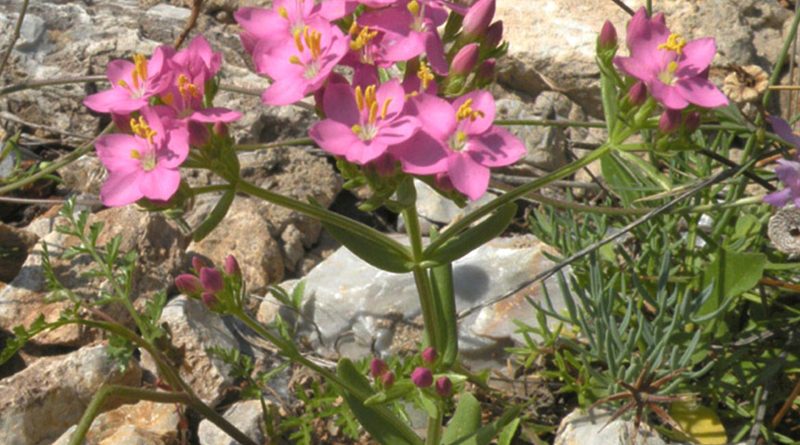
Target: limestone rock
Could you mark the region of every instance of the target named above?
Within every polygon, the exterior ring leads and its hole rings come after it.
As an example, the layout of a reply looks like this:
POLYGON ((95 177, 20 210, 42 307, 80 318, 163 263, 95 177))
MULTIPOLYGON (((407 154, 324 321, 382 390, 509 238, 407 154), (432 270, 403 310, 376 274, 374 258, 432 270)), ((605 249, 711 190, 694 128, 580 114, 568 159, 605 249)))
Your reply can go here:
MULTIPOLYGON (((264 443, 264 435, 261 428, 263 421, 261 404, 259 400, 247 400, 235 404, 225 412, 224 417, 245 434, 257 443, 264 443)), ((200 422, 198 433, 199 441, 201 445, 237 445, 238 443, 215 425, 206 419, 200 422)))
POLYGON ((8 445, 34 445, 42 443, 50 443, 57 438, 68 428, 79 420, 94 394, 104 384, 117 384, 138 386, 141 379, 141 369, 131 363, 125 372, 120 372, 119 365, 110 359, 104 345, 84 348, 63 356, 42 358, 21 372, 0 381, 0 443, 8 445))
MULTIPOLYGON (((141 401, 135 404, 125 405, 101 414, 95 418, 86 436, 86 445, 170 445, 178 443, 178 426, 180 417, 175 404, 159 403, 148 401, 141 401)), ((63 434, 53 445, 67 445, 75 429, 73 426, 63 434)))

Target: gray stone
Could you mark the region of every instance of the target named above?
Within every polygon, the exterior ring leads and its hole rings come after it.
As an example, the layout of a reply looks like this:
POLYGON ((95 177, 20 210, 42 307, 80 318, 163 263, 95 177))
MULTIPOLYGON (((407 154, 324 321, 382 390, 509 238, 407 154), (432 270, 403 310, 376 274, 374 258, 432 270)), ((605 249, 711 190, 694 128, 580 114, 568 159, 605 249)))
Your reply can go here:
MULTIPOLYGON (((229 366, 220 360, 209 356, 207 349, 212 347, 237 348, 238 344, 233 334, 228 328, 218 314, 210 311, 199 301, 180 296, 167 303, 159 322, 166 325, 171 335, 172 345, 175 350, 183 352, 178 368, 180 375, 206 404, 214 406, 221 401, 224 395, 224 390, 232 384, 233 380, 228 376, 229 366)), ((150 356, 143 353, 143 364, 147 370, 155 371, 155 367, 150 356)))
MULTIPOLYGON (((608 423, 613 413, 596 410, 588 414, 576 410, 562 420, 558 430, 554 445, 632 445, 631 437, 634 431, 633 421, 618 419, 608 423)), ((635 437, 635 443, 639 445, 668 445, 656 432, 643 423, 635 437)))
MULTIPOLYGON (((103 413, 96 417, 86 435, 86 443, 93 445, 170 445, 178 443, 178 428, 181 417, 176 404, 159 403, 148 401, 141 401, 135 404, 125 405, 103 413)), ((74 425, 62 435, 53 445, 68 445, 70 439, 76 428, 74 425)))
MULTIPOLYGON (((470 202, 463 208, 458 207, 453 201, 442 196, 431 187, 421 181, 415 179, 414 183, 417 195, 417 210, 418 214, 421 219, 421 229, 423 234, 427 235, 430 229, 431 223, 440 224, 448 224, 462 217, 471 211, 494 199, 491 194, 487 194, 476 201, 470 202)), ((399 227, 403 229, 405 225, 401 214, 399 227)))
POLYGON ((39 16, 32 14, 26 14, 20 28, 20 35, 16 45, 15 49, 22 51, 32 50, 37 46, 45 32, 46 28, 45 21, 39 16))
MULTIPOLYGON (((265 438, 262 429, 263 418, 261 405, 259 400, 248 400, 236 403, 227 410, 224 414, 225 419, 229 421, 238 429, 257 443, 263 443, 265 438)), ((206 419, 200 422, 198 433, 198 437, 201 445, 237 445, 238 443, 215 425, 206 419)))
MULTIPOLYGON (((360 356, 369 354, 372 348, 383 355, 407 349, 415 349, 419 336, 420 307, 413 278, 410 274, 395 274, 381 271, 367 264, 342 247, 311 271, 305 278, 304 310, 307 320, 313 320, 323 337, 319 343, 316 331, 309 331, 308 336, 317 346, 320 353, 360 356)), ((511 293, 537 273, 548 268, 553 264, 541 254, 547 247, 530 235, 505 239, 496 239, 465 256, 454 264, 454 276, 457 310, 461 311, 481 305, 494 298, 511 293)), ((533 284, 500 302, 478 310, 461 322, 459 335, 463 357, 476 363, 491 357, 516 338, 514 319, 535 325, 535 310, 524 299, 525 294, 540 302, 544 296, 538 284, 533 284)), ((263 302, 259 319, 267 323, 276 312, 275 303, 268 298, 263 302)), ((558 287, 553 278, 546 282, 557 311, 563 307, 558 287)), ((285 283, 284 288, 291 291, 292 283, 285 283)))
POLYGON ((40 359, 21 372, 0 381, 0 443, 8 445, 34 445, 42 443, 50 443, 79 420, 94 394, 104 384, 117 384, 139 386, 141 378, 141 369, 132 362, 123 373, 117 364, 110 359, 105 346, 94 346, 81 349, 67 355, 40 359))

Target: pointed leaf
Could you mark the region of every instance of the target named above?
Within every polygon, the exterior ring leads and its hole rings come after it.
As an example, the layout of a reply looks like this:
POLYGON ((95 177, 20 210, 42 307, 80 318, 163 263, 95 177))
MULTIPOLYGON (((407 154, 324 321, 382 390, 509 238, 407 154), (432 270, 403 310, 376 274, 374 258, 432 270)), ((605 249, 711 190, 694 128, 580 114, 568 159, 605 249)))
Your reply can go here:
POLYGON ((219 200, 214 208, 209 215, 195 230, 192 237, 195 242, 197 242, 205 238, 213 229, 217 227, 222 220, 226 215, 235 197, 235 189, 232 188, 226 191, 219 200))
POLYGON ((384 244, 378 243, 374 239, 364 236, 360 233, 352 232, 322 221, 322 225, 332 236, 354 254, 366 262, 375 267, 389 272, 400 273, 405 273, 410 271, 412 267, 412 259, 409 250, 398 243, 396 247, 390 249, 384 244))
POLYGON ((453 416, 448 423, 442 438, 442 444, 449 445, 460 443, 468 443, 463 441, 476 433, 480 427, 481 417, 481 411, 479 402, 471 393, 465 392, 461 396, 453 416))
POLYGON ((507 228, 516 213, 517 207, 514 203, 508 203, 501 207, 493 214, 483 221, 459 234, 453 237, 448 241, 434 250, 426 249, 423 256, 425 261, 433 262, 440 265, 453 262, 458 259, 499 235, 507 228))

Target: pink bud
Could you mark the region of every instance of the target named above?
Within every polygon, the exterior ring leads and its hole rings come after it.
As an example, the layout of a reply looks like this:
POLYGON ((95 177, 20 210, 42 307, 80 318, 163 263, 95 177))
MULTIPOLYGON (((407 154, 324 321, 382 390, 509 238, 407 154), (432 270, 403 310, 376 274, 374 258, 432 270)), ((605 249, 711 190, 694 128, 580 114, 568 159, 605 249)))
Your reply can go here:
POLYGON ((498 46, 502 42, 503 36, 503 21, 501 20, 495 22, 490 25, 486 32, 484 40, 484 45, 489 48, 494 48, 498 46))
POLYGON ((203 267, 200 271, 200 280, 203 284, 204 288, 207 292, 214 293, 221 291, 224 287, 224 283, 222 275, 216 268, 203 267))
POLYGON ((601 30, 598 40, 598 46, 604 49, 613 48, 617 46, 617 32, 613 24, 608 20, 606 20, 601 30))
POLYGON ((700 113, 696 111, 693 111, 688 114, 684 120, 684 127, 687 132, 691 133, 698 129, 700 125, 701 121, 701 117, 700 113))
POLYGON ((203 285, 199 279, 195 275, 189 274, 179 274, 175 279, 175 284, 178 289, 182 294, 190 296, 196 296, 203 292, 203 285))
POLYGON ((394 383, 395 379, 395 376, 393 372, 389 371, 386 372, 381 375, 381 382, 384 388, 384 389, 388 389, 392 387, 394 383))
POLYGON ((228 127, 225 123, 221 122, 216 122, 213 126, 213 130, 214 134, 221 137, 225 137, 228 136, 229 132, 228 131, 228 127))
POLYGON ((440 396, 445 397, 450 396, 452 389, 452 382, 448 377, 444 376, 437 379, 435 386, 436 391, 440 396))
POLYGON ((422 367, 418 367, 411 373, 411 379, 414 384, 418 387, 423 388, 427 388, 433 384, 433 376, 431 371, 427 368, 422 367))
POLYGON ((388 371, 388 367, 386 363, 382 360, 378 358, 373 358, 370 363, 370 372, 373 378, 377 378, 381 376, 388 371))
POLYGON ((681 111, 679 110, 666 109, 662 114, 659 120, 659 130, 663 133, 667 134, 673 132, 679 128, 681 121, 681 111))
POLYGON ((484 80, 490 81, 494 80, 496 67, 496 63, 495 59, 487 59, 481 63, 476 73, 477 78, 484 80))
POLYGON ((233 255, 228 255, 225 260, 224 265, 224 270, 227 275, 236 276, 241 276, 241 270, 238 263, 236 259, 233 255))
POLYGON ((465 35, 469 37, 474 38, 485 34, 495 14, 495 0, 479 0, 473 4, 465 15, 463 21, 463 30, 465 35))
POLYGON ((208 267, 209 266, 208 262, 199 256, 194 256, 191 261, 192 262, 192 266, 195 271, 195 272, 199 274, 200 270, 204 267, 208 267))
POLYGON ((464 75, 472 71, 475 67, 478 61, 479 53, 479 45, 476 43, 470 43, 461 48, 454 57, 451 66, 451 73, 459 75, 464 75))
POLYGON ((628 93, 628 99, 631 104, 635 106, 639 106, 645 102, 647 98, 647 89, 644 83, 638 80, 631 88, 628 93))
POLYGON ((438 355, 436 349, 432 347, 427 347, 427 348, 423 350, 421 354, 423 361, 427 363, 432 364, 436 361, 438 355))
POLYGON ((204 292, 201 297, 203 304, 209 309, 215 309, 219 302, 219 301, 213 293, 208 292, 204 292))

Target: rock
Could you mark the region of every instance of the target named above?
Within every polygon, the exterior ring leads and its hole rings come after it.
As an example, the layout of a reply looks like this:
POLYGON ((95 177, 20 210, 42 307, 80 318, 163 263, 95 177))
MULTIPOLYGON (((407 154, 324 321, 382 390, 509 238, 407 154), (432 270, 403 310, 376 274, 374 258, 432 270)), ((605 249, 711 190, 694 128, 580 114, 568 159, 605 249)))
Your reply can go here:
POLYGON ((20 270, 24 262, 28 255, 29 250, 37 243, 38 237, 34 234, 25 230, 18 229, 0 222, 0 281, 7 283, 14 279, 20 270))
MULTIPOLYGON (((138 255, 132 277, 131 298, 143 300, 170 286, 173 276, 180 272, 183 262, 183 253, 188 242, 188 238, 170 224, 162 214, 139 211, 132 206, 106 210, 90 216, 88 224, 104 223, 104 228, 98 239, 98 245, 106 244, 116 235, 121 235, 120 252, 136 251, 138 255)), ((42 266, 41 247, 36 247, 25 261, 20 272, 8 286, 0 290, 0 328, 10 331, 13 327, 21 324, 28 325, 42 313, 48 322, 57 319, 62 311, 72 304, 68 301, 47 302, 48 290, 42 266)), ((88 279, 83 275, 96 265, 85 254, 66 260, 59 258, 65 249, 76 244, 78 240, 55 231, 41 238, 47 245, 53 269, 61 283, 80 297, 92 300, 98 299, 98 290, 110 285, 106 280, 100 278, 88 279)), ((97 333, 76 325, 67 325, 36 337, 32 340, 39 345, 63 345, 74 346, 86 344, 96 338, 97 333)), ((106 307, 107 314, 124 322, 127 318, 127 312, 117 304, 106 307)))
MULTIPOLYGON (((381 271, 367 264, 342 247, 321 263, 305 277, 304 309, 307 320, 312 320, 321 333, 321 343, 313 329, 307 335, 321 353, 331 355, 338 353, 353 356, 365 356, 373 349, 381 355, 407 349, 415 349, 419 336, 420 307, 413 278, 410 274, 395 274, 381 271)), ((536 274, 552 266, 542 253, 547 247, 530 235, 505 239, 497 239, 475 250, 454 264, 454 277, 457 311, 478 306, 493 298, 515 292, 512 297, 482 309, 462 320, 459 335, 463 356, 474 363, 489 359, 516 336, 514 319, 535 325, 536 312, 523 297, 527 295, 541 302, 544 296, 537 282, 520 291, 514 291, 536 274)), ((552 278, 546 282, 556 310, 564 308, 556 281, 552 278)), ((261 306, 259 320, 267 323, 275 312, 274 302, 267 298, 261 306)), ((291 292, 292 283, 284 283, 284 288, 291 292)))
MULTIPOLYGON (((206 350, 212 347, 238 348, 238 344, 233 334, 227 327, 219 315, 210 311, 199 301, 180 296, 168 302, 162 313, 160 323, 165 324, 171 336, 173 348, 181 353, 179 371, 181 376, 193 389, 201 400, 213 407, 222 400, 224 390, 233 383, 233 379, 228 376, 229 366, 216 358, 210 357, 206 350)), ((147 354, 143 354, 143 366, 155 374, 155 364, 147 354)))
MULTIPOLYGON (((141 401, 135 404, 125 405, 103 413, 96 417, 86 436, 86 443, 92 445, 170 445, 178 443, 178 427, 180 420, 180 415, 175 404, 141 401)), ((76 427, 72 427, 63 434, 53 445, 67 445, 76 427)))
MULTIPOLYGON (((545 0, 534 2, 520 2, 508 0, 497 2, 496 18, 504 21, 505 38, 509 43, 509 60, 503 62, 500 77, 501 81, 516 89, 534 95, 546 90, 561 92, 583 107, 591 117, 602 117, 598 81, 599 71, 594 60, 596 39, 604 21, 608 19, 614 23, 620 36, 620 42, 624 42, 625 28, 629 18, 615 3, 602 0, 545 0)), ((688 2, 681 0, 665 0, 657 5, 666 15, 668 27, 690 39, 707 36, 716 37, 718 52, 713 65, 720 67, 733 63, 744 65, 758 62, 755 56, 776 57, 781 44, 780 31, 788 16, 775 1, 753 0, 688 2)), ((633 10, 645 4, 644 0, 626 1, 633 10)), ((627 51, 622 44, 621 53, 627 51)), ((768 59, 766 66, 775 59, 768 59)))
MULTIPOLYGON (((414 183, 417 195, 417 210, 418 214, 421 219, 420 223, 422 232, 426 236, 429 232, 431 224, 448 224, 462 217, 471 211, 485 204, 493 199, 492 194, 486 194, 478 200, 473 202, 469 202, 464 208, 460 208, 452 201, 438 194, 434 189, 423 182, 415 179, 414 183)), ((399 228, 403 229, 405 226, 402 214, 399 218, 399 228)))
MULTIPOLYGON (((265 439, 262 430, 263 417, 261 405, 259 400, 249 400, 236 403, 225 412, 224 417, 229 421, 238 429, 257 443, 264 443, 265 439)), ((231 438, 223 431, 206 419, 200 422, 198 433, 199 441, 201 445, 236 445, 239 443, 231 438)))
MULTIPOLYGON (((45 32, 46 28, 44 20, 39 16, 32 14, 26 14, 21 26, 19 39, 15 47, 17 50, 24 51, 35 49, 35 48, 42 38, 45 32)), ((18 16, 13 19, 18 20, 18 16)))
POLYGON ((8 445, 32 445, 51 442, 57 438, 68 428, 79 420, 94 394, 104 384, 115 384, 138 386, 141 379, 141 369, 132 362, 123 373, 118 364, 110 359, 105 346, 92 346, 61 356, 42 358, 21 372, 0 381, 0 443, 8 445))

